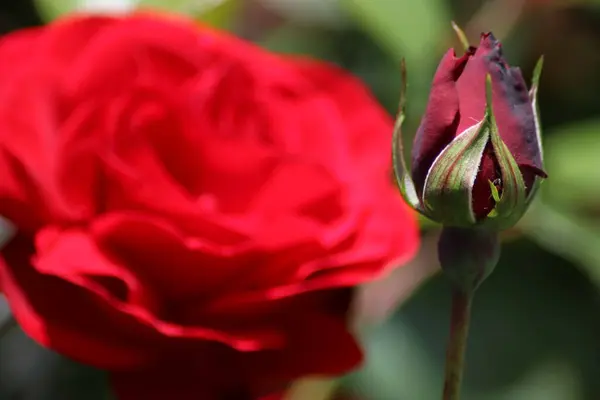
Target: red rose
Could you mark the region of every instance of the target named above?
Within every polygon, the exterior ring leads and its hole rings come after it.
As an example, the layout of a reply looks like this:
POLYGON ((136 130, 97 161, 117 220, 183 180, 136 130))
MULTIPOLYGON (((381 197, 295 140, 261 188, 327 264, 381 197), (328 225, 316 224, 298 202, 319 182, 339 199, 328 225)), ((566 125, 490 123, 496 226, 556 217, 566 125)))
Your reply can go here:
POLYGON ((202 399, 249 398, 271 392, 307 374, 340 374, 357 365, 362 355, 346 325, 352 286, 373 279, 412 256, 418 243, 415 220, 392 188, 388 173, 392 122, 358 81, 336 68, 316 62, 273 55, 241 40, 180 20, 137 15, 125 18, 74 18, 4 37, 0 45, 0 210, 20 231, 3 250, 0 281, 17 321, 39 343, 82 362, 110 370, 119 399, 202 399))

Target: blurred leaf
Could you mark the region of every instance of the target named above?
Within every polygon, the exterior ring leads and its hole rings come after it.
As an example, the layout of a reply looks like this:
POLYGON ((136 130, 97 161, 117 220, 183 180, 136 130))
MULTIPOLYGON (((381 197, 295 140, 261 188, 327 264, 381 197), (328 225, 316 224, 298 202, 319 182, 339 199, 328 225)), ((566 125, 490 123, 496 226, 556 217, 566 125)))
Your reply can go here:
POLYGON ((15 328, 0 341, 0 399, 33 399, 56 400, 81 399, 92 400, 112 400, 112 396, 110 396, 106 373, 88 366, 79 364, 39 345, 32 340, 20 328, 15 328))
POLYGON ((337 379, 331 378, 332 379, 325 378, 319 379, 316 378, 312 379, 304 379, 295 382, 285 395, 284 400, 326 400, 332 397, 332 395, 339 384, 337 379))
POLYGON ((206 3, 213 3, 215 2, 199 1, 195 2, 192 0, 140 0, 138 4, 140 8, 141 7, 145 7, 165 10, 170 11, 179 11, 188 9, 193 7, 194 3, 198 3, 196 7, 202 8, 206 7, 206 3))
POLYGON ((141 0, 138 7, 150 8, 172 12, 180 13, 194 17, 199 20, 214 26, 219 27, 228 26, 240 2, 236 0, 141 0))
POLYGON ((226 0, 219 3, 219 4, 213 7, 205 9, 200 12, 192 12, 192 15, 197 16, 197 19, 215 27, 224 28, 230 28, 233 21, 243 1, 235 0, 226 0))
POLYGON ((332 36, 321 30, 315 29, 306 30, 293 24, 283 24, 283 25, 269 32, 259 42, 260 45, 268 50, 284 54, 302 54, 317 58, 325 59, 333 53, 336 42, 332 36))
MULTIPOLYGON (((564 259, 548 253, 530 241, 518 240, 503 244, 503 253, 497 269, 479 290, 474 304, 472 327, 468 349, 463 400, 582 400, 596 398, 600 384, 597 380, 597 361, 600 351, 597 339, 600 327, 597 306, 599 297, 593 286, 564 259)), ((414 296, 402 306, 397 315, 384 325, 366 332, 363 341, 368 356, 364 368, 343 381, 348 391, 372 400, 427 400, 440 398, 445 350, 449 324, 449 307, 450 287, 441 275, 428 280, 414 296)), ((434 252, 433 243, 428 250, 434 252)))
POLYGON ((543 362, 537 365, 513 386, 499 393, 494 399, 525 400, 539 399, 548 400, 584 399, 585 397, 577 370, 571 365, 570 365, 559 360, 543 362))
POLYGON ((53 20, 64 14, 71 13, 76 11, 109 12, 119 13, 129 11, 136 8, 153 9, 184 14, 192 16, 211 25, 220 27, 228 25, 237 8, 239 1, 233 0, 36 0, 36 5, 43 18, 47 21, 53 20))
POLYGON ((7 302, 2 294, 0 294, 0 340, 9 332, 16 326, 16 320, 13 318, 7 302))
POLYGON ((344 18, 340 4, 338 0, 246 0, 254 3, 258 6, 278 15, 291 22, 305 26, 317 26, 328 28, 341 28, 345 26, 346 19, 344 18))
POLYGON ((368 358, 365 367, 360 371, 348 377, 345 381, 346 385, 364 396, 374 400, 384 400, 435 399, 439 397, 442 380, 438 374, 436 360, 428 354, 426 342, 421 339, 418 331, 409 322, 399 318, 394 324, 387 324, 371 332, 364 341, 363 345, 368 358))
POLYGON ((408 0, 342 0, 342 2, 356 19, 360 23, 398 60, 405 56, 409 63, 413 62, 417 63, 429 57, 432 49, 438 49, 441 36, 451 32, 450 18, 446 0, 422 0, 418 1, 408 0))
POLYGON ((564 210, 560 210, 541 201, 536 201, 518 226, 530 237, 551 252, 562 256, 574 262, 583 269, 584 273, 600 288, 600 228, 586 219, 564 210))
POLYGON ((583 208, 589 206, 593 206, 600 210, 600 171, 598 159, 600 152, 600 120, 590 120, 576 123, 553 130, 544 142, 545 156, 545 162, 549 177, 548 181, 543 186, 544 198, 551 202, 574 208, 583 208))
POLYGON ((36 6, 42 18, 46 21, 51 21, 66 13, 76 10, 79 2, 78 0, 35 0, 36 6))
POLYGON ((453 35, 450 23, 451 19, 447 1, 441 0, 340 0, 359 24, 398 62, 402 58, 406 59, 408 74, 408 98, 409 106, 407 110, 409 117, 418 115, 422 112, 429 90, 429 82, 432 78, 434 69, 442 55, 442 48, 445 42, 442 37, 453 35))
POLYGON ((598 154, 600 154, 600 120, 584 121, 554 129, 544 142, 546 167, 550 178, 542 186, 539 201, 535 203, 520 225, 529 236, 550 251, 572 261, 583 270, 596 285, 600 288, 600 228, 590 213, 597 214, 600 210, 600 168, 598 168, 598 154))

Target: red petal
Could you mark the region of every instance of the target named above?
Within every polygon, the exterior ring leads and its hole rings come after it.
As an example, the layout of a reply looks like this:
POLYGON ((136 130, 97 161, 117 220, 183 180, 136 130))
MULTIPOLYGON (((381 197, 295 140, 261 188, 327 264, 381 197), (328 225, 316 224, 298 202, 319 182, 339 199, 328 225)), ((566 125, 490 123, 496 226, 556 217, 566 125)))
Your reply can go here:
POLYGON ((186 236, 167 223, 138 214, 114 213, 98 218, 92 226, 92 235, 103 250, 135 276, 141 277, 147 285, 156 289, 164 299, 178 302, 191 297, 203 297, 219 291, 231 284, 239 275, 249 273, 248 267, 252 265, 252 260, 246 246, 222 246, 202 237, 186 236))
MULTIPOLYGON (((483 34, 479 47, 465 68, 457 84, 460 100, 460 107, 461 119, 458 129, 461 132, 483 118, 486 100, 485 87, 486 74, 491 74, 493 88, 492 105, 500 136, 509 148, 518 165, 522 167, 529 166, 542 171, 541 153, 536 133, 533 109, 530 101, 526 84, 518 68, 510 68, 503 57, 500 43, 490 34, 483 34)), ((531 187, 535 175, 524 174, 527 186, 531 187)))
POLYGON ((241 291, 224 295, 208 304, 205 312, 214 315, 235 314, 241 309, 250 310, 266 302, 279 302, 300 294, 337 287, 348 287, 357 285, 382 276, 411 259, 418 249, 418 227, 413 214, 400 200, 400 195, 388 186, 387 191, 379 192, 378 212, 370 216, 362 222, 362 228, 357 235, 324 256, 299 265, 297 275, 292 283, 281 282, 267 289, 241 291), (396 222, 389 225, 390 219, 396 222))
POLYGON ((143 350, 143 338, 137 337, 132 331, 128 331, 131 325, 126 319, 120 318, 115 310, 107 307, 91 292, 54 276, 38 273, 29 263, 28 259, 32 252, 31 244, 19 236, 2 249, 4 258, 0 264, 0 278, 3 290, 13 314, 20 325, 27 334, 42 345, 81 361, 100 367, 122 368, 143 365, 152 358, 152 354, 143 350), (115 324, 120 327, 114 330, 115 324))
MULTIPOLYGON (((314 142, 323 142, 321 133, 324 122, 330 126, 331 137, 329 146, 321 149, 310 147, 305 150, 308 155, 313 154, 327 155, 326 159, 320 160, 327 165, 336 165, 338 174, 343 176, 350 172, 341 170, 349 163, 353 166, 352 179, 357 179, 358 175, 370 176, 375 170, 377 174, 390 168, 389 160, 381 156, 382 152, 387 151, 392 135, 393 122, 383 109, 379 107, 375 98, 356 77, 337 67, 306 60, 298 60, 296 65, 307 79, 307 84, 312 90, 305 99, 305 103, 314 102, 314 113, 318 113, 319 117, 310 121, 309 126, 304 125, 305 115, 296 120, 304 127, 301 137, 310 136, 314 142)), ((313 112, 308 112, 309 117, 313 112)))
MULTIPOLYGON (((0 135, 0 204, 6 203, 7 209, 1 211, 3 215, 26 229, 41 223, 40 219, 48 221, 58 220, 77 221, 87 217, 93 211, 88 202, 83 201, 70 190, 63 191, 67 183, 61 180, 61 168, 72 161, 84 161, 75 170, 79 177, 89 178, 89 165, 95 161, 90 147, 73 141, 76 134, 67 130, 64 138, 59 135, 61 122, 58 110, 61 101, 56 91, 43 72, 29 76, 0 82, 0 96, 9 107, 3 107, 0 111, 0 124, 3 128, 0 135), (14 202, 36 211, 36 217, 27 218, 14 208, 14 202), (62 151, 70 152, 69 160, 61 160, 62 151), (16 108, 27 110, 26 114, 15 110, 16 108)), ((95 181, 91 179, 84 184, 88 187, 95 187, 95 181)), ((88 136, 91 132, 84 131, 88 136)))
POLYGON ((445 147, 456 135, 456 130, 459 120, 459 100, 456 88, 456 82, 469 58, 470 52, 457 59, 454 50, 450 49, 445 55, 439 65, 433 80, 427 108, 415 137, 412 152, 412 175, 417 191, 421 192, 429 169, 435 159, 445 147))
POLYGON ((318 312, 298 313, 299 310, 289 309, 291 322, 296 321, 290 327, 290 335, 285 347, 276 351, 243 353, 227 351, 221 348, 214 347, 178 355, 142 370, 112 374, 113 386, 119 400, 131 400, 143 398, 149 400, 162 400, 166 398, 175 398, 179 400, 194 400, 198 399, 215 400, 231 397, 237 399, 255 399, 262 398, 270 392, 279 390, 296 379, 309 375, 337 375, 348 371, 358 365, 362 359, 361 352, 352 336, 348 332, 344 315, 349 303, 346 298, 341 315, 326 315, 318 312))

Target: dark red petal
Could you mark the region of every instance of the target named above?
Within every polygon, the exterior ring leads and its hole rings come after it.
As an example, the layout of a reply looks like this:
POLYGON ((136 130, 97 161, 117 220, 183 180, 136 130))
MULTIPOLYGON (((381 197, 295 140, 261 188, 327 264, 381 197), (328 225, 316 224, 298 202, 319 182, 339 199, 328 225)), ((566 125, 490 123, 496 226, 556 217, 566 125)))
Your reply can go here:
POLYGON ((478 220, 487 216, 493 209, 495 205, 495 202, 491 194, 490 181, 494 183, 495 180, 500 177, 497 173, 498 169, 497 163, 492 151, 491 143, 489 143, 484 151, 482 159, 479 167, 479 171, 472 190, 472 200, 473 212, 478 220))
POLYGON ((252 262, 249 256, 243 252, 241 248, 218 246, 205 239, 187 237, 162 220, 126 213, 106 214, 93 223, 91 235, 100 248, 113 260, 118 261, 128 273, 141 278, 145 284, 155 289, 165 301, 179 302, 194 296, 206 296, 220 290, 241 273, 252 262), (164 272, 168 267, 168 273, 164 272))
MULTIPOLYGON (((483 118, 485 107, 485 82, 487 73, 491 74, 493 91, 492 102, 493 110, 501 137, 508 147, 519 166, 524 167, 533 167, 533 171, 542 170, 541 152, 537 138, 534 115, 526 84, 519 69, 509 67, 502 54, 501 44, 490 34, 483 34, 478 49, 465 68, 456 86, 459 94, 461 119, 458 129, 461 132, 483 118)), ((524 174, 526 186, 532 186, 534 174, 524 174)))
POLYGON ((26 334, 42 345, 75 359, 98 367, 121 368, 129 368, 147 363, 154 355, 143 350, 145 339, 133 333, 138 330, 125 318, 119 317, 118 312, 102 303, 94 293, 57 277, 40 273, 28 262, 33 252, 33 245, 29 240, 18 236, 3 248, 0 264, 0 277, 3 292, 16 319, 26 334))
POLYGON ((506 69, 501 68, 501 64, 491 64, 494 92, 493 107, 500 135, 523 172, 526 186, 531 189, 535 175, 544 176, 540 144, 537 137, 534 111, 531 103, 526 85, 519 68, 514 67, 506 69), (523 168, 529 166, 529 171, 523 168))
POLYGON ((527 86, 519 67, 509 67, 508 63, 504 60, 500 43, 490 34, 482 36, 482 46, 487 50, 482 54, 486 59, 493 83, 493 107, 498 126, 500 135, 511 151, 519 165, 529 165, 535 168, 542 169, 541 155, 535 127, 535 117, 527 86))
POLYGON ((483 39, 481 44, 469 61, 465 67, 461 76, 456 83, 456 89, 460 100, 460 114, 461 118, 457 128, 457 132, 462 132, 479 122, 483 117, 486 104, 486 96, 485 87, 486 77, 489 72, 486 56, 491 51, 490 44, 487 40, 483 39))
POLYGON ((274 351, 236 352, 216 346, 201 348, 189 348, 146 368, 128 372, 116 372, 110 377, 118 400, 160 400, 171 398, 182 400, 212 400, 233 399, 263 399, 274 391, 279 391, 298 378, 310 375, 338 375, 355 367, 362 361, 362 353, 347 328, 346 317, 350 302, 350 291, 325 292, 317 298, 307 297, 306 309, 290 308, 280 315, 288 324, 289 334, 285 347, 274 351))
POLYGON ((356 286, 382 276, 411 259, 418 249, 417 223, 405 207, 397 207, 401 200, 398 194, 388 197, 382 192, 381 197, 389 200, 378 205, 384 212, 372 216, 364 223, 363 228, 346 247, 330 253, 328 257, 316 259, 311 262, 300 265, 296 281, 292 283, 282 282, 266 290, 260 290, 229 293, 209 303, 204 311, 213 315, 234 315, 242 309, 251 310, 267 302, 284 301, 295 296, 326 289, 356 286), (389 220, 395 220, 396 224, 389 224, 389 220), (395 226, 402 226, 403 230, 398 230, 395 226))
POLYGON ((456 82, 468 61, 470 53, 465 54, 462 58, 456 58, 454 50, 450 49, 445 55, 439 65, 434 77, 427 107, 419 128, 415 137, 412 152, 412 175, 418 193, 421 193, 427 173, 436 157, 455 136, 460 117, 459 112, 459 98, 456 89, 456 82))
POLYGON ((199 323, 184 326, 168 322, 156 315, 164 304, 158 294, 138 276, 134 276, 121 265, 103 255, 87 234, 75 230, 61 231, 48 229, 38 236, 36 251, 28 239, 18 237, 5 246, 2 253, 5 262, 0 262, 0 277, 2 289, 17 320, 27 334, 39 343, 67 356, 100 368, 119 369, 143 366, 171 348, 192 345, 207 345, 211 342, 219 342, 226 347, 230 346, 240 351, 253 351, 281 346, 280 333, 270 327, 255 329, 249 326, 223 331, 205 327, 199 323), (28 261, 35 253, 34 264, 28 261))

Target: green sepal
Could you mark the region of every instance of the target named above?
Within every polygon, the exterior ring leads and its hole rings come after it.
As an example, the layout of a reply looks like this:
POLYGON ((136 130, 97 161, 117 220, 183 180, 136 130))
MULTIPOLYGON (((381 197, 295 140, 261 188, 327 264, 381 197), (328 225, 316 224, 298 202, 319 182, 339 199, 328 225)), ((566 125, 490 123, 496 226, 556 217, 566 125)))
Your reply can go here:
POLYGON ((544 58, 542 55, 538 60, 534 68, 531 86, 529 93, 530 102, 531 102, 535 118, 536 132, 539 146, 540 154, 542 154, 543 159, 543 154, 541 134, 541 128, 539 107, 537 99, 537 95, 539 87, 539 83, 543 67, 544 58))
POLYGON ((500 200, 500 195, 498 190, 496 186, 492 181, 488 180, 488 184, 489 183, 492 196, 495 202, 499 202, 500 200))
POLYGON ((450 21, 453 29, 465 51, 466 51, 470 48, 470 44, 465 33, 464 32, 454 21, 450 21))
POLYGON ((495 211, 494 215, 490 215, 483 221, 483 225, 495 229, 501 230, 509 228, 516 224, 526 210, 528 205, 526 199, 526 187, 521 172, 515 160, 510 151, 499 135, 498 129, 492 109, 492 83, 491 76, 488 74, 486 78, 486 116, 488 120, 490 139, 496 159, 498 163, 501 174, 502 184, 502 192, 499 196, 499 201, 496 201, 495 211))
MULTIPOLYGON (((541 121, 539 107, 537 98, 540 78, 543 67, 544 58, 542 55, 538 60, 534 68, 531 86, 529 92, 529 96, 534 115, 535 128, 537 137, 538 149, 543 162, 543 149, 542 142, 541 121)), ((538 190, 542 180, 540 178, 536 178, 527 198, 527 204, 529 205, 534 198, 538 190)))
POLYGON ((484 150, 489 139, 490 130, 488 124, 488 117, 467 129, 454 139, 437 157, 430 168, 425 182, 423 195, 426 211, 433 219, 440 222, 446 226, 467 227, 474 226, 477 222, 472 205, 472 189, 478 173, 484 150))
POLYGON ((392 155, 394 172, 398 186, 402 196, 408 205, 417 211, 424 214, 424 210, 416 191, 415 186, 409 171, 404 155, 402 136, 402 124, 405 118, 406 90, 407 85, 405 60, 402 59, 400 68, 402 81, 401 86, 399 108, 394 128, 392 142, 392 155))

